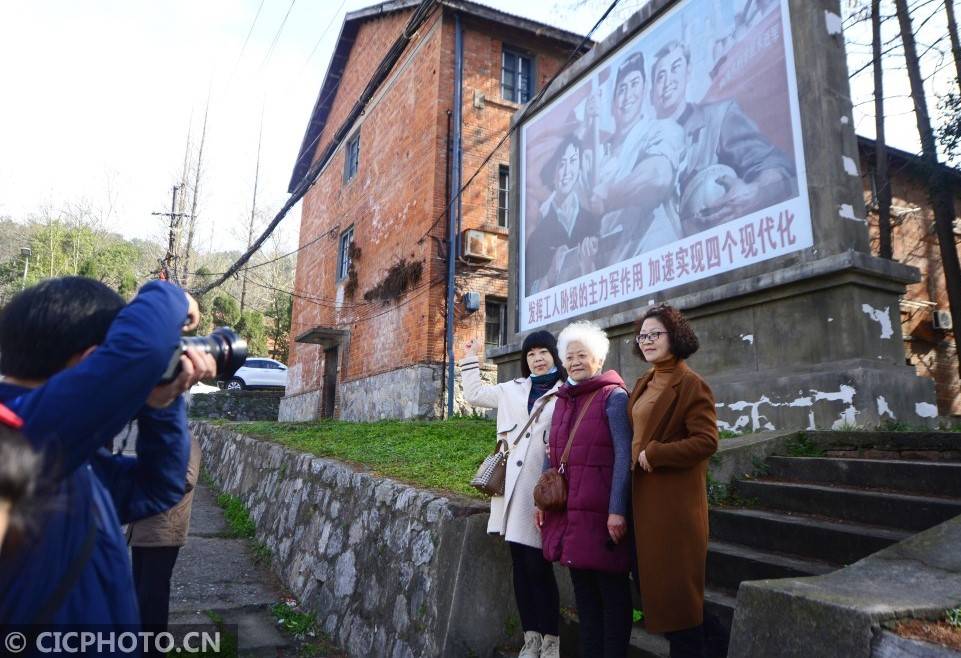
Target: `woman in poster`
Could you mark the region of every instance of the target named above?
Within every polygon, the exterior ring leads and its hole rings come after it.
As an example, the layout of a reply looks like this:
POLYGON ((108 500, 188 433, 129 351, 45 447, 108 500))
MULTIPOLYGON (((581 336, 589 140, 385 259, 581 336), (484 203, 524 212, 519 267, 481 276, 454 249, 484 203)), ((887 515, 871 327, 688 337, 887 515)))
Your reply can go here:
POLYGON ((526 249, 527 277, 532 282, 530 292, 544 290, 595 270, 594 261, 598 248, 599 223, 597 217, 586 209, 578 195, 581 178, 581 161, 583 153, 581 141, 573 134, 562 139, 541 172, 542 181, 553 191, 540 208, 540 220, 527 242, 526 249))

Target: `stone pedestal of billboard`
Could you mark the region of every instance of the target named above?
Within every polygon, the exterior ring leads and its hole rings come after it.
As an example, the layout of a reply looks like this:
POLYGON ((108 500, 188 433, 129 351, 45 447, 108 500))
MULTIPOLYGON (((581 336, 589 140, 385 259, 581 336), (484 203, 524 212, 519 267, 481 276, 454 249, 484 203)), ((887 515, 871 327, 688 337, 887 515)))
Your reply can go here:
MULTIPOLYGON (((607 330, 613 344, 605 367, 617 369, 629 385, 648 368, 633 352, 634 322, 651 303, 668 302, 682 309, 691 320, 702 346, 689 364, 707 379, 715 393, 720 427, 740 431, 873 426, 888 420, 912 424, 930 423, 936 414, 933 380, 920 377, 905 362, 899 303, 907 284, 919 280, 916 269, 871 256, 857 156, 838 0, 782 0, 779 4, 789 17, 793 59, 801 142, 794 145, 803 155, 798 191, 810 210, 810 232, 804 242, 767 260, 755 260, 673 288, 655 286, 649 295, 633 291, 632 299, 577 314, 562 313, 560 322, 531 321, 530 292, 522 306, 520 260, 525 203, 517 191, 511 207, 521 209, 518 228, 512 228, 512 254, 519 256, 511 269, 514 309, 510 345, 487 353, 499 366, 498 378, 503 381, 519 375, 520 344, 530 327, 558 332, 571 320, 592 320, 607 330)), ((623 60, 624 52, 643 50, 649 64, 664 37, 652 38, 650 49, 644 40, 676 6, 680 11, 693 0, 654 0, 561 76, 547 91, 530 119, 518 114, 521 131, 560 104, 596 70, 623 60)), ((523 137, 512 144, 512 170, 523 172, 518 188, 524 185, 523 137)), ((678 241, 679 251, 686 248, 689 238, 678 241)), ((777 223, 778 208, 769 209, 777 223)))

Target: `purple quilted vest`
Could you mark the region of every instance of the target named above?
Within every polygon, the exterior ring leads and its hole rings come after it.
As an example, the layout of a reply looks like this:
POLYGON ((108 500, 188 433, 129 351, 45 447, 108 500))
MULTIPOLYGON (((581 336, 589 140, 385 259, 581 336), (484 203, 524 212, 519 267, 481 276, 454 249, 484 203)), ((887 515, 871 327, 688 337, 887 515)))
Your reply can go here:
POLYGON ((549 451, 551 466, 558 467, 572 427, 591 394, 599 389, 578 428, 572 444, 565 473, 568 481, 568 502, 565 512, 546 513, 542 530, 543 552, 546 560, 557 561, 567 567, 617 573, 630 571, 632 556, 630 541, 626 538, 616 545, 611 541, 607 528, 608 511, 612 484, 614 453, 611 435, 605 410, 607 398, 614 390, 625 387, 621 378, 615 371, 608 371, 575 386, 565 385, 559 389, 551 425, 549 451))

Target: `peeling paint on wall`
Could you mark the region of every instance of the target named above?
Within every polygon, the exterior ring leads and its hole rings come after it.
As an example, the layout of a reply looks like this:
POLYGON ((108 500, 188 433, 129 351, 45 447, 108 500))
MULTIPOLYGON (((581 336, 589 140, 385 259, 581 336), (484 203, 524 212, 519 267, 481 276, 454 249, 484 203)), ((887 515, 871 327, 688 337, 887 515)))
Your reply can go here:
POLYGON ((834 320, 834 318, 833 317, 829 317, 827 320, 827 322, 833 322, 834 320))
POLYGON ((891 411, 888 405, 884 396, 878 396, 876 400, 878 413, 878 416, 881 417, 886 414, 890 416, 893 420, 896 418, 895 414, 891 411))
POLYGON ((749 344, 753 344, 754 340, 754 338, 753 334, 744 334, 740 335, 740 337, 743 341, 749 343, 749 344))
POLYGON ((842 160, 845 172, 852 176, 858 176, 858 170, 856 162, 848 156, 842 156, 842 160))
POLYGON ((840 34, 842 31, 842 20, 840 16, 832 12, 825 10, 825 23, 828 34, 834 36, 840 34))
POLYGON ((719 428, 734 431, 749 431, 776 430, 774 424, 762 412, 762 406, 779 407, 812 408, 808 414, 809 424, 808 429, 815 429, 814 408, 817 402, 840 402, 845 405, 832 425, 832 429, 847 425, 854 425, 859 412, 854 405, 856 390, 853 386, 842 385, 838 391, 826 392, 811 390, 806 395, 799 391, 799 396, 791 400, 775 401, 764 395, 757 402, 740 401, 729 403, 715 403, 718 409, 726 408, 734 412, 749 411, 746 415, 742 414, 732 423, 718 419, 719 428))
POLYGON ((876 309, 865 303, 861 308, 863 312, 881 325, 881 332, 880 337, 883 339, 890 339, 893 335, 893 327, 890 315, 890 306, 883 309, 876 309))
POLYGON ((849 117, 845 115, 841 117, 840 121, 842 125, 846 125, 850 123, 849 117))
POLYGON ((923 418, 935 418, 938 414, 937 406, 926 402, 920 402, 915 404, 915 410, 917 415, 923 418))
POLYGON ((862 223, 866 223, 866 220, 855 216, 853 206, 849 204, 842 204, 839 208, 839 215, 841 218, 859 222, 862 223))

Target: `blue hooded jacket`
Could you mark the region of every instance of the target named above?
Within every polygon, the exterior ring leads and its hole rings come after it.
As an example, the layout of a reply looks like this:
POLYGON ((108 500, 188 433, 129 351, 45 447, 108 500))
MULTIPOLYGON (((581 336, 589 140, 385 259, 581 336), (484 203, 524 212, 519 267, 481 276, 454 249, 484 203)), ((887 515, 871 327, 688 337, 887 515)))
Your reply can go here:
POLYGON ((44 474, 53 492, 34 531, 14 554, 0 556, 0 624, 34 625, 85 544, 94 523, 95 531, 93 549, 75 583, 47 620, 54 625, 96 625, 99 630, 138 630, 140 622, 127 548, 120 525, 167 510, 183 497, 190 445, 183 396, 164 409, 147 408, 144 403, 163 373, 178 345, 187 310, 185 293, 169 283, 157 281, 144 286, 134 300, 118 313, 103 343, 77 365, 61 371, 33 390, 0 381, 0 400, 24 420, 23 434, 44 458, 44 474), (113 455, 103 447, 134 417, 138 424, 137 458, 113 455))

